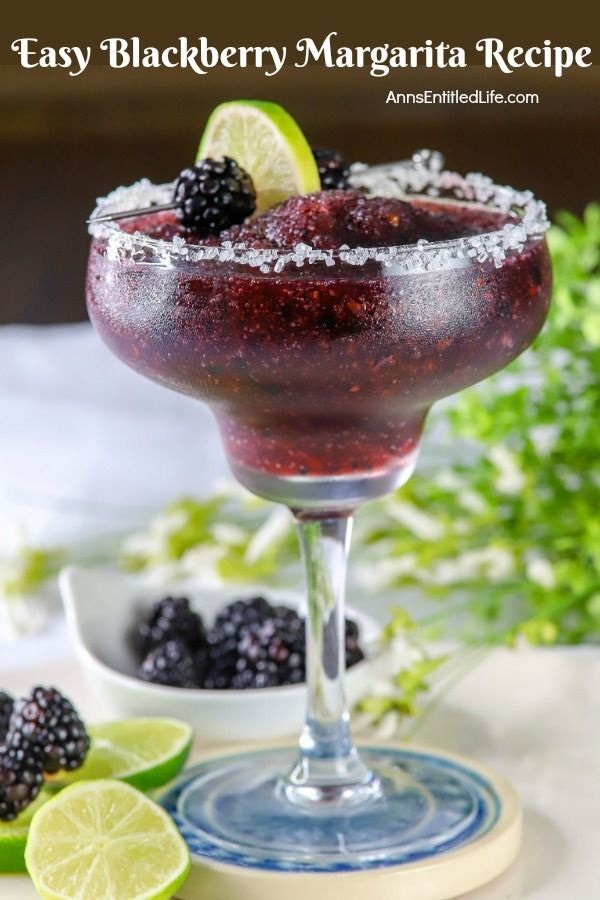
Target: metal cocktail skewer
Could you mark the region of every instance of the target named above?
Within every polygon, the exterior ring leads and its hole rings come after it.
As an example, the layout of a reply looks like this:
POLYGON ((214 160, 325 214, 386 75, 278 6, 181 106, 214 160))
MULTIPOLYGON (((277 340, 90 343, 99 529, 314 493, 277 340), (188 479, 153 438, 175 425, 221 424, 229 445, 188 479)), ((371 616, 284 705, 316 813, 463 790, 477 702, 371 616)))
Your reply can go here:
POLYGON ((171 203, 158 204, 143 208, 131 210, 122 210, 91 217, 86 220, 86 224, 92 224, 119 220, 132 217, 136 217, 157 212, 173 210, 179 208, 182 204, 170 202, 171 203))

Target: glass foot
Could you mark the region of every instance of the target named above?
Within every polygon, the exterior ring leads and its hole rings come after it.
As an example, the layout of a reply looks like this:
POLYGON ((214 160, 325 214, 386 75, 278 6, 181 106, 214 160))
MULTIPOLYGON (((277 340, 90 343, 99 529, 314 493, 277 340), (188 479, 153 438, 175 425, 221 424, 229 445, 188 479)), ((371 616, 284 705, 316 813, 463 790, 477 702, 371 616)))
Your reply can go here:
POLYGON ((449 757, 400 747, 361 748, 361 758, 378 779, 379 789, 370 793, 362 804, 348 805, 311 804, 309 809, 290 801, 286 788, 286 779, 297 758, 297 748, 275 748, 210 759, 189 770, 162 798, 162 803, 176 821, 198 862, 211 861, 272 871, 337 872, 386 867, 423 860, 467 845, 488 833, 498 821, 503 807, 500 797, 486 776, 449 757))

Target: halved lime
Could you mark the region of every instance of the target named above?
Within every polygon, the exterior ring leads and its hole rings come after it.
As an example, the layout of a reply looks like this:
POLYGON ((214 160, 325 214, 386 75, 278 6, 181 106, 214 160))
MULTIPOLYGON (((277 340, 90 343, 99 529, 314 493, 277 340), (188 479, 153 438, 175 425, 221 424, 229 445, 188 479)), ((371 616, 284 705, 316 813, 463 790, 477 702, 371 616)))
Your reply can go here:
POLYGON ((70 786, 43 805, 33 816, 25 853, 27 868, 37 891, 44 900, 107 900, 111 898, 126 898, 130 900, 168 900, 186 880, 190 867, 190 856, 186 845, 172 820, 164 810, 136 789, 120 781, 99 780, 78 783, 70 786))
POLYGON ((17 818, 9 822, 0 822, 0 873, 14 873, 26 871, 25 860, 25 850, 30 824, 34 814, 51 796, 50 792, 42 791, 29 807, 24 810, 17 818))
POLYGON ((257 194, 257 211, 261 212, 295 195, 313 192, 320 189, 320 178, 317 165, 310 147, 300 128, 290 114, 278 104, 269 101, 240 100, 227 102, 217 106, 210 116, 200 143, 197 159, 214 158, 225 155, 234 159, 252 178, 257 194))
POLYGON ((91 747, 85 762, 80 769, 67 773, 61 773, 47 782, 51 790, 55 790, 77 781, 110 778, 117 778, 145 791, 151 790, 169 782, 182 770, 188 758, 193 738, 193 732, 190 726, 178 720, 166 718, 135 718, 104 723, 90 727, 91 747))

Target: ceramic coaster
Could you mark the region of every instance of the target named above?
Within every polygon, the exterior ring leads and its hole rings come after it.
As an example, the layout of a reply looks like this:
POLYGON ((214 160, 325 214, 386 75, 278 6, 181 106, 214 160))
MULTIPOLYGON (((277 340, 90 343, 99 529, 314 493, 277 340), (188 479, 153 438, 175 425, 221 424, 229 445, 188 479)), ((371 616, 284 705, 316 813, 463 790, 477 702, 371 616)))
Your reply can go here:
POLYGON ((194 865, 190 879, 178 895, 189 900, 306 900, 363 900, 371 895, 379 900, 449 900, 488 882, 505 870, 518 854, 521 835, 521 808, 513 788, 501 777, 468 760, 436 751, 396 745, 360 747, 361 758, 380 776, 384 790, 381 798, 361 807, 307 812, 290 806, 277 791, 278 780, 290 769, 297 753, 294 747, 274 747, 207 757, 188 770, 160 799, 174 819, 191 849, 194 865))

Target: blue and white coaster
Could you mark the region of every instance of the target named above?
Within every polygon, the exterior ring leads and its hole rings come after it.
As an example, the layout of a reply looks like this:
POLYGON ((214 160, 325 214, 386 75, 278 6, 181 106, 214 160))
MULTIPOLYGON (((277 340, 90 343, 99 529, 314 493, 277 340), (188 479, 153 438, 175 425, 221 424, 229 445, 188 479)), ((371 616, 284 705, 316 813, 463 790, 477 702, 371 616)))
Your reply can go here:
POLYGON ((521 833, 521 810, 515 791, 500 777, 467 760, 433 751, 390 745, 379 747, 360 747, 361 757, 381 777, 383 795, 362 806, 339 809, 325 808, 316 812, 299 809, 285 800, 277 789, 278 780, 291 768, 297 751, 293 747, 272 747, 205 758, 182 775, 160 800, 175 820, 189 846, 195 863, 193 874, 181 897, 220 900, 269 900, 285 896, 287 900, 305 900, 313 889, 315 900, 338 900, 343 889, 345 900, 366 896, 375 888, 377 900, 448 900, 491 880, 508 867, 518 853, 521 833))

